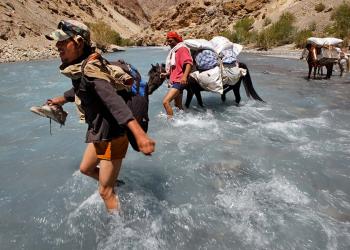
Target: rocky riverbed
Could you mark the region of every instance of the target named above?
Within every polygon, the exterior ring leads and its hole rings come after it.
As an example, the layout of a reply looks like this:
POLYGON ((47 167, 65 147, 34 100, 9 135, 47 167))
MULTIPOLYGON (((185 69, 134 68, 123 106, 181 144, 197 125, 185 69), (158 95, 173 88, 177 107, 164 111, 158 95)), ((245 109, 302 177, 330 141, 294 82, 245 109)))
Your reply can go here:
POLYGON ((54 58, 58 57, 58 53, 54 45, 49 43, 42 45, 37 44, 43 44, 43 42, 38 40, 44 40, 44 37, 37 37, 32 39, 13 40, 3 41, 0 42, 0 63, 16 62, 21 61, 26 61, 42 59, 54 58))
MULTIPOLYGON (((42 46, 37 45, 39 44, 43 44, 42 39, 46 39, 42 37, 38 37, 34 39, 19 40, 11 41, 4 41, 0 42, 0 63, 5 63, 23 61, 39 60, 42 59, 56 58, 60 55, 55 47, 55 43, 50 42, 46 42, 46 44, 42 46)), ((110 45, 106 50, 106 52, 111 52, 124 51, 126 48, 120 46, 114 45, 110 45)))

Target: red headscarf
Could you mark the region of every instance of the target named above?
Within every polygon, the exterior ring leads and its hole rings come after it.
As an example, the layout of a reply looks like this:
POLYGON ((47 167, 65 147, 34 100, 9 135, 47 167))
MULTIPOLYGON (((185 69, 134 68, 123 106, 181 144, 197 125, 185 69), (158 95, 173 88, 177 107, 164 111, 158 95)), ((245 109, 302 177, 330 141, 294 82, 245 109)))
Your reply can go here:
POLYGON ((172 31, 171 31, 169 32, 168 32, 166 37, 168 38, 166 39, 173 39, 177 41, 178 42, 182 42, 183 40, 181 36, 176 32, 172 31))

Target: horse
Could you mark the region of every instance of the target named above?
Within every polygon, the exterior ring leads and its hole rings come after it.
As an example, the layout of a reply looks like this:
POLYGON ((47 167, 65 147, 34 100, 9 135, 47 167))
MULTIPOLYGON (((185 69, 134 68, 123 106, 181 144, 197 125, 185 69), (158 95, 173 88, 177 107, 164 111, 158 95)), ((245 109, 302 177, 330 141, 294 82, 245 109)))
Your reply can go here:
POLYGON ((320 54, 320 48, 317 48, 311 45, 312 44, 307 44, 306 48, 308 51, 307 61, 309 70, 308 75, 308 80, 309 78, 310 80, 311 76, 312 69, 314 69, 313 73, 314 77, 313 78, 316 79, 316 71, 321 69, 322 71, 322 67, 325 66, 327 70, 326 79, 330 79, 330 78, 332 74, 333 67, 333 63, 331 62, 323 62, 318 60, 317 55, 320 54))
MULTIPOLYGON (((254 89, 253 85, 247 65, 241 62, 240 61, 239 67, 247 70, 246 76, 241 76, 236 84, 230 85, 226 84, 222 87, 224 87, 223 94, 221 95, 221 99, 224 103, 226 100, 226 94, 232 90, 234 94, 236 106, 239 106, 240 100, 241 102, 240 89, 241 84, 243 80, 243 82, 247 96, 259 101, 264 102, 254 89)), ((185 104, 186 108, 189 108, 194 94, 195 95, 199 106, 204 107, 202 97, 200 91, 207 91, 201 87, 197 80, 190 76, 189 75, 188 81, 187 88, 186 86, 187 94, 185 104)), ((148 83, 149 92, 149 96, 157 89, 161 86, 165 79, 159 79, 161 73, 165 73, 165 65, 157 64, 155 67, 153 64, 149 74, 150 79, 148 83)))
POLYGON ((164 77, 160 74, 166 73, 165 66, 165 64, 158 64, 158 63, 155 65, 151 64, 151 68, 148 73, 149 78, 148 83, 148 95, 150 95, 157 89, 162 85, 166 78, 167 77, 164 77))

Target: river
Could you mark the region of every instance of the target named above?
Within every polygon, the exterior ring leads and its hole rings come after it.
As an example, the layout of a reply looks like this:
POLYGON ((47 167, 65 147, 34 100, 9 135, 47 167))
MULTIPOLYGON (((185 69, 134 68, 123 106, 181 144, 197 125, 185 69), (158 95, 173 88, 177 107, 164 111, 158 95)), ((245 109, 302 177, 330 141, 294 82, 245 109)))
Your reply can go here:
MULTIPOLYGON (((52 123, 52 136, 49 131, 49 120, 35 115, 29 111, 30 106, 43 104, 47 98, 60 95, 71 86, 70 81, 58 72, 59 60, 34 61, 24 63, 0 64, 0 140, 0 243, 1 249, 232 249, 350 249, 350 74, 340 78, 336 71, 331 80, 306 80, 307 66, 305 61, 241 53, 240 58, 250 69, 255 89, 266 103, 249 100, 241 88, 242 107, 233 106, 233 93, 227 94, 227 101, 223 105, 218 94, 203 93, 204 108, 200 108, 193 99, 191 107, 183 112, 176 111, 174 121, 167 121, 161 101, 168 88, 164 85, 150 97, 150 118, 149 135, 157 142, 156 151, 150 158, 129 149, 119 177, 127 183, 118 189, 123 211, 120 216, 108 216, 97 192, 97 183, 79 173, 79 165, 84 148, 85 125, 79 123, 74 106, 68 103, 65 108, 69 113, 65 127, 52 123)), ((164 61, 168 50, 160 48, 133 48, 126 51, 107 55, 110 60, 122 58, 136 66, 146 79, 151 63, 164 61)))

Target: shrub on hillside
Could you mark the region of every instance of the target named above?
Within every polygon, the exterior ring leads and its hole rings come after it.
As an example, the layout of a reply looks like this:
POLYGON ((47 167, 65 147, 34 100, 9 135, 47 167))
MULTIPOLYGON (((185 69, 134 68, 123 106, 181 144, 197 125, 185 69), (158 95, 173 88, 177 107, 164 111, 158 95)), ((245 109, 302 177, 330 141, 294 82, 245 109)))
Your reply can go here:
POLYGON ((314 30, 315 32, 317 27, 316 22, 311 22, 313 23, 310 23, 308 28, 297 31, 294 35, 294 42, 296 47, 299 48, 303 48, 306 46, 306 42, 307 38, 314 36, 314 30))
POLYGON ((262 48, 265 49, 271 48, 273 46, 277 46, 292 43, 294 39, 295 28, 293 25, 295 19, 294 15, 288 12, 282 14, 279 20, 259 33, 257 37, 257 45, 262 48))
POLYGON ((320 3, 319 3, 315 5, 315 9, 318 13, 324 11, 326 7, 321 1, 320 3))
MULTIPOLYGON (((231 41, 233 41, 233 33, 230 31, 227 30, 222 32, 218 35, 226 37, 227 38, 231 41)), ((203 38, 209 40, 212 38, 203 38)))
POLYGON ((250 31, 253 27, 254 19, 245 17, 245 18, 242 19, 238 21, 237 22, 234 26, 233 28, 234 30, 234 42, 238 43, 242 43, 249 42, 249 29, 250 31))
POLYGON ((308 29, 312 31, 316 31, 317 27, 317 25, 315 21, 311 23, 310 24, 308 29))
POLYGON ((267 26, 272 23, 272 20, 269 18, 265 18, 263 24, 264 27, 267 26))
POLYGON ((257 46, 258 46, 262 49, 267 50, 273 46, 274 45, 274 41, 270 38, 273 36, 273 32, 272 29, 266 29, 258 34, 256 42, 257 46))
POLYGON ((255 33, 250 31, 252 29, 254 21, 253 18, 244 18, 240 20, 233 26, 233 32, 227 31, 222 32, 221 35, 226 37, 233 42, 245 44, 250 42, 254 36, 255 33))
POLYGON ((99 21, 95 23, 87 23, 88 26, 91 31, 91 37, 94 42, 96 42, 97 47, 103 49, 101 50, 105 49, 108 45, 113 44, 124 46, 126 45, 130 45, 134 44, 133 42, 128 39, 123 39, 118 32, 114 31, 109 25, 102 21, 99 21))
POLYGON ((128 38, 124 39, 122 37, 121 44, 119 45, 124 46, 132 46, 136 45, 136 42, 128 38))
POLYGON ((313 33, 311 29, 304 29, 297 32, 296 33, 294 37, 294 42, 297 48, 304 48, 306 45, 306 41, 309 37, 313 36, 313 33))
POLYGON ((340 5, 335 9, 334 10, 331 16, 331 18, 334 22, 335 23, 327 27, 327 32, 332 35, 342 38, 342 39, 350 37, 350 3, 345 3, 344 1, 344 3, 340 5))

